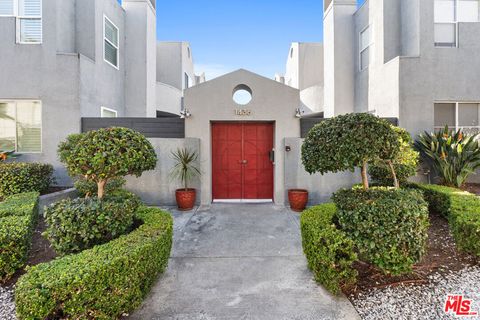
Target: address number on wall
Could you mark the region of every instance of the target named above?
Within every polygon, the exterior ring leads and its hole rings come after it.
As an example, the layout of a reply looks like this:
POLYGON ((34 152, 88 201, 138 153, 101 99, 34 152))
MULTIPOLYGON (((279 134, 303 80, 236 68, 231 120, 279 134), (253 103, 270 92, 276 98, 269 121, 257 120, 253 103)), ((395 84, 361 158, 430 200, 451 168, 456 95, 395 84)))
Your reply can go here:
POLYGON ((252 115, 252 111, 248 109, 235 109, 234 112, 236 116, 250 116, 252 115))

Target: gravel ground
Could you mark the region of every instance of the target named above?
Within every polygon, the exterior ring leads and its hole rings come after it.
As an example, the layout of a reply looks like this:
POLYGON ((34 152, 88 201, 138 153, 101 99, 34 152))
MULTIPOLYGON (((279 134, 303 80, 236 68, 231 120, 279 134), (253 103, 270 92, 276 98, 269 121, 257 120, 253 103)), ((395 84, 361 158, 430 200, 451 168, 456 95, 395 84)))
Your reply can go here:
POLYGON ((479 312, 479 316, 473 317, 464 317, 470 319, 480 319, 480 267, 476 266, 474 267, 469 267, 457 272, 452 272, 442 275, 438 273, 432 274, 429 278, 429 283, 425 285, 389 287, 380 289, 373 289, 366 293, 359 294, 358 297, 352 297, 352 301, 363 320, 381 319, 383 320, 390 319, 400 320, 407 319, 459 319, 451 315, 446 315, 444 311, 445 299, 448 294, 460 294, 468 299, 472 299, 471 311, 479 312))
POLYGON ((15 314, 15 307, 13 299, 13 291, 11 288, 7 288, 0 286, 0 319, 3 320, 14 320, 16 319, 15 314))

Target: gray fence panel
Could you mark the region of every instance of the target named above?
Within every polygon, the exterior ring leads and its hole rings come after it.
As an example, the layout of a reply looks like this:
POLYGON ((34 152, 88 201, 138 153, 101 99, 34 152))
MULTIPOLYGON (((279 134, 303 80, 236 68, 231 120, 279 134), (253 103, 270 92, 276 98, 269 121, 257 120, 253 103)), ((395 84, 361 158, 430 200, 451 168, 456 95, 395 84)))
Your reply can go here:
POLYGON ((185 124, 184 119, 176 118, 82 118, 82 132, 85 132, 102 128, 115 127, 126 127, 137 131, 149 138, 185 138, 185 124))

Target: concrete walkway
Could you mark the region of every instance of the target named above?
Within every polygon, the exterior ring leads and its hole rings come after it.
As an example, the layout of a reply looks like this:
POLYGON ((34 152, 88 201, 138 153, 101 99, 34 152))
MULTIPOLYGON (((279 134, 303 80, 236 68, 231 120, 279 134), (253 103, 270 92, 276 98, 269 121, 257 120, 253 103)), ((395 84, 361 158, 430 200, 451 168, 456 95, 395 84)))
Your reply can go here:
POLYGON ((140 309, 132 315, 130 319, 276 319, 360 319, 353 307, 345 297, 333 297, 313 281, 302 252, 299 228, 299 215, 284 208, 278 208, 270 204, 254 205, 231 205, 215 204, 207 209, 200 209, 190 213, 171 211, 175 219, 174 232, 174 245, 172 255, 167 272, 161 277, 140 309))

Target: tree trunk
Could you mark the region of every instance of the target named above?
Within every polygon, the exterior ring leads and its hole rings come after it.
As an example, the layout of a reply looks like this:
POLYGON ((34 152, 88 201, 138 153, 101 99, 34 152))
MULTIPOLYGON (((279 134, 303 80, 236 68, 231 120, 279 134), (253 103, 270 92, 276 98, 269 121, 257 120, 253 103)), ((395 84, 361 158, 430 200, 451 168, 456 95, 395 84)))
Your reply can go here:
POLYGON ((370 189, 369 188, 369 185, 367 173, 367 162, 365 161, 363 161, 361 173, 362 177, 363 188, 366 190, 370 189))
POLYGON ((394 187, 398 189, 400 187, 399 182, 397 178, 393 163, 391 160, 388 160, 387 162, 390 168, 392 175, 394 183, 394 187))
POLYGON ((97 182, 98 195, 98 199, 102 199, 104 197, 105 191, 105 187, 107 180, 101 180, 97 182))

